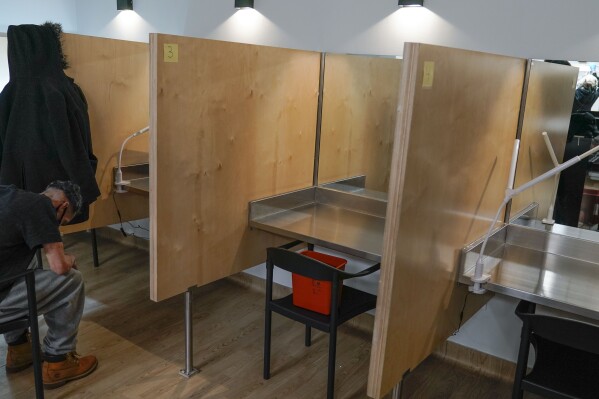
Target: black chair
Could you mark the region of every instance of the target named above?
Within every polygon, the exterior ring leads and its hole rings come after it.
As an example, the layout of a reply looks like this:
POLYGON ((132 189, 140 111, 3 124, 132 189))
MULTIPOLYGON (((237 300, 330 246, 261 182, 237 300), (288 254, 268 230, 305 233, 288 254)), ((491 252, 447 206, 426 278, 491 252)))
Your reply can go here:
POLYGON ((0 334, 16 330, 24 330, 29 328, 31 333, 32 351, 33 364, 36 394, 36 398, 43 399, 44 396, 42 374, 41 357, 41 351, 39 343, 38 317, 35 290, 35 281, 34 274, 36 269, 29 269, 25 271, 8 277, 0 279, 0 283, 6 283, 13 282, 24 277, 26 282, 28 303, 28 315, 11 321, 0 323, 0 334))
POLYGON ((301 244, 301 242, 295 242, 276 248, 267 248, 267 266, 265 321, 264 370, 264 379, 270 379, 271 320, 273 311, 305 325, 305 346, 311 346, 311 327, 329 333, 329 345, 327 399, 332 399, 334 395, 335 366, 337 327, 343 323, 358 315, 376 307, 376 296, 347 286, 343 286, 341 299, 339 300, 339 292, 344 280, 368 275, 380 269, 380 263, 373 266, 359 273, 350 273, 337 269, 319 261, 288 249, 301 244), (330 316, 325 315, 294 306, 292 300, 292 294, 280 299, 272 299, 273 271, 275 266, 290 272, 314 279, 332 282, 330 316))
POLYGON ((513 390, 513 398, 522 398, 524 390, 549 398, 565 398, 569 399, 580 398, 599 398, 599 326, 563 317, 535 314, 535 304, 522 300, 517 307, 516 314, 523 322, 516 373, 513 390), (530 344, 534 347, 535 361, 531 371, 527 374, 527 367, 530 344))

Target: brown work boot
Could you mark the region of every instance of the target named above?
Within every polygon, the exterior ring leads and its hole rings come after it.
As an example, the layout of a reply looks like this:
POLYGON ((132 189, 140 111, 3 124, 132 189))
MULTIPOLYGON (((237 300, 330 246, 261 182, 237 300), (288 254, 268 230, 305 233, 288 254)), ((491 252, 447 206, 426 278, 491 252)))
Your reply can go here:
POLYGON ((61 356, 48 356, 43 363, 42 368, 43 384, 45 389, 52 389, 57 388, 65 384, 69 381, 82 378, 90 374, 96 369, 98 362, 95 356, 91 355, 82 357, 74 351, 61 356))
POLYGON ((27 368, 33 364, 32 353, 31 338, 28 332, 26 335, 26 342, 15 345, 8 345, 8 348, 6 358, 6 373, 14 373, 18 372, 27 368))

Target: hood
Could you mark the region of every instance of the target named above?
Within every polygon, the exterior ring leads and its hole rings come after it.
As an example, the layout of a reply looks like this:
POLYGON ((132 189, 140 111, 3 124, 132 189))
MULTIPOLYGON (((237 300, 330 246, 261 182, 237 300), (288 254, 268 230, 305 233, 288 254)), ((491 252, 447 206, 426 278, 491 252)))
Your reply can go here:
POLYGON ((64 76, 63 68, 64 64, 60 40, 61 29, 59 24, 45 24, 43 25, 27 25, 9 26, 7 33, 8 49, 8 56, 10 79, 28 77, 38 78, 41 77, 51 77, 64 76))

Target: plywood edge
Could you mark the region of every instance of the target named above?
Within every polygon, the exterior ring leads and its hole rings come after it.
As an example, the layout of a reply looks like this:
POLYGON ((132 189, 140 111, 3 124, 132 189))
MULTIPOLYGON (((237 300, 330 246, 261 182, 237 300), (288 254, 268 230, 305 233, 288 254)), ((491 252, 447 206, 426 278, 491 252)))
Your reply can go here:
POLYGON ((399 226, 403 186, 408 148, 410 127, 412 121, 413 107, 418 69, 418 57, 419 45, 415 43, 406 43, 404 47, 404 60, 399 92, 398 116, 396 123, 387 210, 384 236, 381 268, 371 354, 367 391, 368 396, 374 398, 380 398, 391 388, 383 386, 383 370, 387 337, 391 297, 395 272, 396 242, 399 226))
POLYGON ((158 34, 152 33, 149 38, 150 42, 150 130, 149 161, 150 188, 149 192, 150 210, 150 250, 149 254, 150 262, 150 299, 154 301, 159 301, 158 293, 157 276, 157 240, 158 236, 157 199, 157 193, 155 189, 157 186, 157 166, 158 162, 157 157, 157 92, 158 40, 158 34))

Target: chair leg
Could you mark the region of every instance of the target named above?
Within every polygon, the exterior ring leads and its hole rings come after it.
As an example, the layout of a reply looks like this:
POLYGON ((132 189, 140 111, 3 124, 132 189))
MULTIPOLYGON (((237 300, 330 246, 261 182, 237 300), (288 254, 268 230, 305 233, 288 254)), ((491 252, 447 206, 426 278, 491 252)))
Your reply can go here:
MULTIPOLYGON (((530 348, 530 326, 528 322, 524 320, 521 331, 521 339, 518 354, 516 371, 514 381, 512 396, 513 399, 522 399, 523 395, 522 384, 522 379, 524 378, 527 371, 527 366, 530 348)), ((536 305, 531 303, 527 303, 527 312, 534 313, 536 305)))
POLYGON ((329 347, 328 370, 327 393, 327 399, 333 399, 334 397, 335 366, 336 360, 336 346, 337 330, 336 326, 331 326, 329 341, 329 347))
POLYGON ((520 345, 514 382, 512 395, 512 399, 523 399, 522 380, 525 375, 527 366, 529 349, 530 344, 528 339, 528 335, 525 331, 525 326, 523 329, 521 336, 521 341, 520 345))
POLYGON ((44 392, 42 376, 41 354, 37 314, 37 308, 35 292, 35 278, 34 274, 29 274, 26 276, 28 288, 27 292, 28 298, 28 305, 29 319, 31 334, 32 352, 36 397, 38 399, 44 399, 44 392))
POLYGON ((305 329, 305 346, 307 347, 311 346, 311 328, 310 326, 306 324, 305 329))
POLYGON ((270 362, 271 340, 271 322, 272 314, 271 310, 267 307, 265 314, 264 347, 264 357, 263 378, 267 381, 270 377, 270 362))

